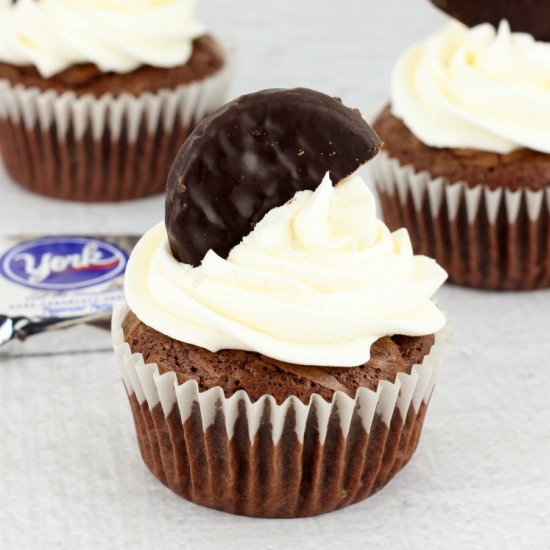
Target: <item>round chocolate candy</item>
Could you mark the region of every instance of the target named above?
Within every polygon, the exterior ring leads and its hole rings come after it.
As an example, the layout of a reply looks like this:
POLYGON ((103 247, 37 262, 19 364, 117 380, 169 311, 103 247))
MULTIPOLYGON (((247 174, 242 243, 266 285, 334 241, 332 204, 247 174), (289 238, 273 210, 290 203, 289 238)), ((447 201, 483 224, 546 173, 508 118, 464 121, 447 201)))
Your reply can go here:
POLYGON ((203 121, 188 138, 179 153, 168 178, 166 205, 166 226, 172 252, 178 261, 197 266, 211 248, 225 259, 233 247, 239 243, 270 210, 287 202, 300 190, 314 190, 328 171, 334 184, 348 176, 377 154, 381 146, 380 140, 358 111, 345 107, 339 100, 313 90, 299 88, 289 90, 277 89, 267 90, 243 96, 226 105, 203 121))
POLYGON ((433 4, 453 17, 471 27, 483 23, 491 23, 496 28, 504 18, 509 22, 512 31, 529 33, 538 41, 550 41, 550 1, 544 0, 431 0, 433 4))

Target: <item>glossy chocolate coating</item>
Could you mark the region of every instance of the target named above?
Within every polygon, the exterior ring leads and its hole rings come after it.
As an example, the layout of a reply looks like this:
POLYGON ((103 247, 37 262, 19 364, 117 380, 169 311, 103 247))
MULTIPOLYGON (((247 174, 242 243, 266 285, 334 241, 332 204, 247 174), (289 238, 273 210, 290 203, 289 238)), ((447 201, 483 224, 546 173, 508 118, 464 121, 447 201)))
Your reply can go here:
POLYGON ((472 27, 479 24, 488 22, 497 28, 501 20, 506 19, 510 24, 512 31, 529 33, 538 41, 550 41, 550 2, 546 0, 431 0, 433 4, 453 17, 472 27))
POLYGON ((268 211, 287 202, 298 190, 314 190, 328 171, 334 184, 351 174, 377 154, 381 145, 379 138, 357 111, 346 107, 338 100, 313 90, 299 88, 290 90, 274 89, 243 96, 228 104, 202 122, 188 138, 179 153, 168 178, 166 205, 166 225, 172 253, 179 261, 197 266, 210 248, 225 259, 230 250, 246 236, 268 211))

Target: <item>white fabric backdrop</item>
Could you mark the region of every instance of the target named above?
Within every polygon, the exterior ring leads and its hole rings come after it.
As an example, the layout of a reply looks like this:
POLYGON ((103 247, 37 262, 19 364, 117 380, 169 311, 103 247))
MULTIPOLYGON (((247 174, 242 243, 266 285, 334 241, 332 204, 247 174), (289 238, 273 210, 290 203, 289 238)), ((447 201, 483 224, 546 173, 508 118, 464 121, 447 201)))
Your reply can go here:
MULTIPOLYGON (((550 404, 550 291, 520 294, 484 293, 450 287, 442 290, 439 299, 457 333, 431 405, 419 449, 409 466, 380 493, 365 502, 326 516, 294 521, 261 520, 236 517, 195 506, 170 493, 148 471, 139 458, 129 408, 110 352, 0 358, 0 549, 127 548, 197 549, 258 547, 264 549, 296 548, 487 549, 544 549, 550 547, 550 404)), ((409 44, 437 28, 445 19, 424 0, 340 0, 336 2, 281 0, 274 2, 201 0, 200 10, 205 21, 239 49, 240 61, 233 95, 268 87, 306 85, 342 97, 345 103, 371 114, 388 97, 391 66, 400 52, 409 44)), ((15 187, 2 173, 0 177, 0 233, 57 232, 143 232, 163 217, 163 197, 112 206, 73 205, 37 197, 15 187)))

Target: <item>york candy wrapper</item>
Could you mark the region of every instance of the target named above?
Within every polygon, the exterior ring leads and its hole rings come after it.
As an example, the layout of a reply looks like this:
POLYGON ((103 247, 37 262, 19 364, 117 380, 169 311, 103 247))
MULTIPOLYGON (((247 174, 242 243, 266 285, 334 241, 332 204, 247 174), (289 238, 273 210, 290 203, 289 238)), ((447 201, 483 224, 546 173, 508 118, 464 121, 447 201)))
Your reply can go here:
POLYGON ((133 236, 86 236, 65 235, 61 236, 17 236, 0 238, 0 354, 35 354, 83 351, 111 348, 109 332, 111 314, 114 306, 124 301, 123 281, 129 255, 138 238, 133 236))

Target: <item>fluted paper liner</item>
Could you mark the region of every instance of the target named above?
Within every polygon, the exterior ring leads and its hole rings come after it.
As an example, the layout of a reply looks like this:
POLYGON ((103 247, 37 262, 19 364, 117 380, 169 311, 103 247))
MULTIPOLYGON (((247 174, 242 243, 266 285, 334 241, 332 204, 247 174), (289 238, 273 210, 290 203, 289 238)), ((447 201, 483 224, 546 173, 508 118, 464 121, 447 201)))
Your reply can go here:
POLYGON ((174 89, 164 89, 154 93, 146 92, 138 96, 124 93, 115 97, 109 93, 97 98, 90 94, 79 96, 73 92, 42 91, 34 87, 14 86, 4 79, 0 79, 0 148, 7 170, 15 181, 36 192, 57 198, 85 201, 111 201, 136 198, 164 191, 170 166, 186 138, 200 120, 223 104, 230 84, 232 69, 231 55, 225 55, 225 66, 212 75, 174 89))
POLYGON ((432 178, 428 172, 416 172, 412 166, 402 166, 398 160, 383 152, 371 163, 370 168, 379 196, 386 223, 393 230, 406 226, 409 231, 415 253, 433 257, 448 271, 450 282, 461 285, 494 290, 524 290, 550 287, 550 187, 535 191, 525 188, 514 191, 503 187, 494 190, 482 183, 471 187, 465 182, 451 182, 442 177, 432 178))
POLYGON ((195 380, 178 385, 175 373, 160 374, 156 364, 145 364, 142 354, 133 354, 123 335, 122 323, 129 309, 121 305, 113 313, 113 341, 116 357, 133 412, 138 442, 144 461, 156 477, 180 496, 196 503, 237 514, 262 517, 303 517, 330 511, 362 500, 382 487, 408 462, 417 446, 427 406, 432 392, 449 335, 446 329, 437 334, 434 346, 421 364, 413 366, 411 374, 399 373, 395 382, 381 381, 376 392, 364 388, 358 389, 355 400, 338 390, 330 403, 315 393, 307 406, 293 395, 279 405, 271 395, 265 395, 253 403, 243 389, 226 399, 220 386, 201 393, 195 380))

